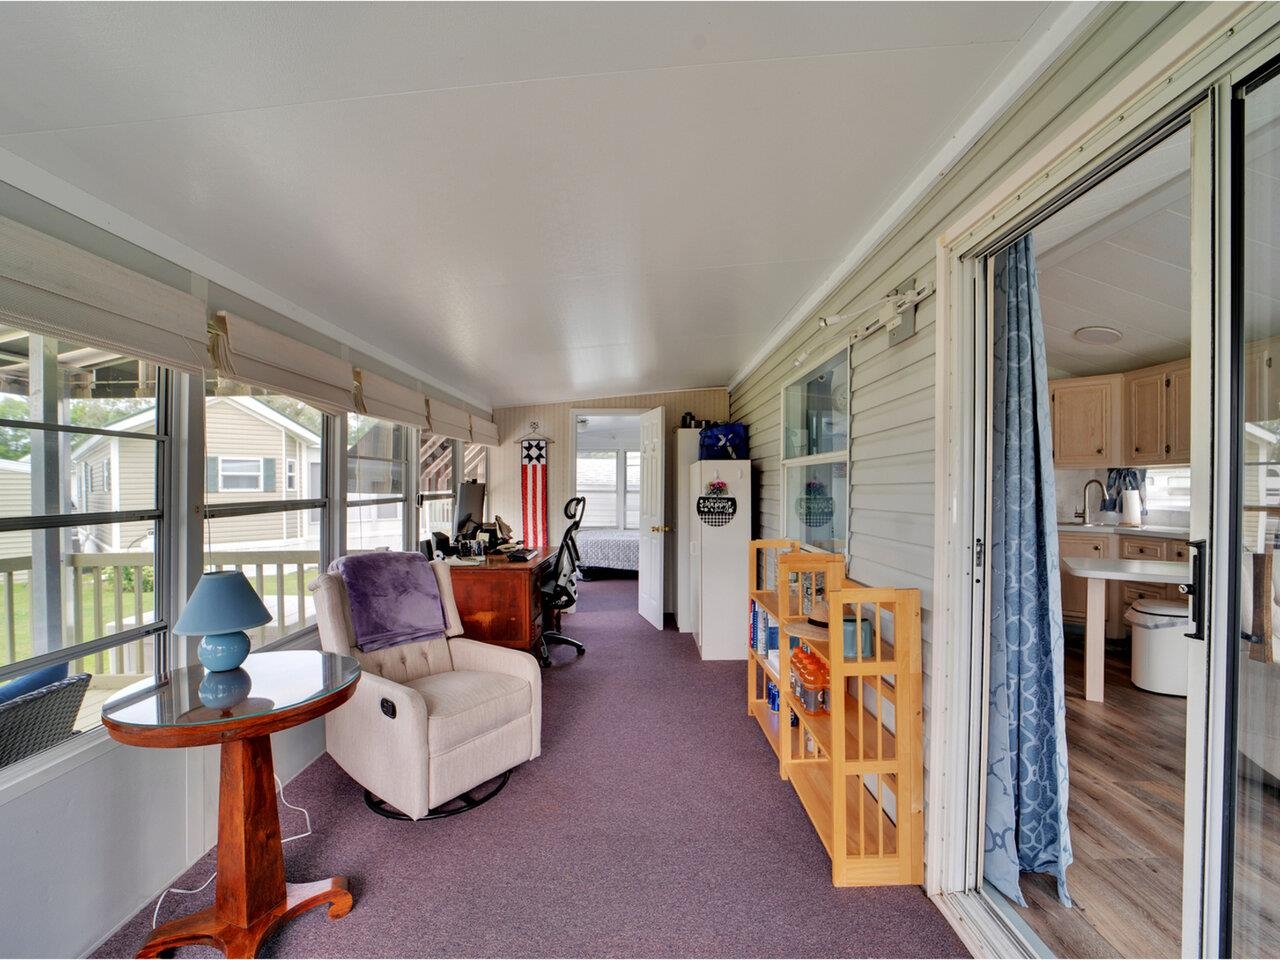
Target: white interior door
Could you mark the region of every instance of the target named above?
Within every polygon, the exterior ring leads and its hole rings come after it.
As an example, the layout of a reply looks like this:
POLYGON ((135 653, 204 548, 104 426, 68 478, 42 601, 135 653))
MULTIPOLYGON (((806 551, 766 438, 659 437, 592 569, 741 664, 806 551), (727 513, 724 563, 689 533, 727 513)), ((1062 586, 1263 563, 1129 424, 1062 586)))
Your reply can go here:
POLYGON ((660 406, 641 415, 641 448, 640 535, 638 599, 638 613, 656 627, 662 630, 664 617, 664 559, 666 526, 665 521, 665 473, 664 410, 660 406))

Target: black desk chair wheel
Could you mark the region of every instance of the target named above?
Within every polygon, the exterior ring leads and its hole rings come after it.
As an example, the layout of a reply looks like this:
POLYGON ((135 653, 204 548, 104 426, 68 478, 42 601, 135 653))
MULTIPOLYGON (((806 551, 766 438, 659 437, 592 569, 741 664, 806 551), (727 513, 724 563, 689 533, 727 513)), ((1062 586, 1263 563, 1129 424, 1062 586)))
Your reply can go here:
POLYGON ((548 645, 561 645, 573 647, 581 657, 585 652, 584 644, 561 633, 561 613, 577 602, 576 584, 580 561, 580 553, 576 541, 576 533, 581 524, 585 510, 585 498, 573 497, 565 505, 564 516, 571 521, 562 538, 551 575, 541 586, 541 600, 544 629, 540 639, 539 658, 543 667, 551 666, 548 645))

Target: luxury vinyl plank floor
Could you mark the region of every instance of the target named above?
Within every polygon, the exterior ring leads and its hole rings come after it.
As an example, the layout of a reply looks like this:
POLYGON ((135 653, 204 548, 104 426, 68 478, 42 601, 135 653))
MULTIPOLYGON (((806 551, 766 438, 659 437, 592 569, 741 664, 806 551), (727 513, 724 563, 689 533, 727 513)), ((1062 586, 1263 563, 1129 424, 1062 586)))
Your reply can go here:
POLYGON ((1180 955, 1182 875, 1182 830, 1185 747, 1185 700, 1140 691, 1129 680, 1127 659, 1107 659, 1106 700, 1100 704, 1083 700, 1083 656, 1069 646, 1066 659, 1067 731, 1070 786, 1068 813, 1072 830, 1074 862, 1068 870, 1068 887, 1076 906, 1067 909, 1057 901, 1055 884, 1048 877, 1023 875, 1023 891, 1029 907, 1017 909, 1033 930, 1060 957, 1174 957, 1180 955))

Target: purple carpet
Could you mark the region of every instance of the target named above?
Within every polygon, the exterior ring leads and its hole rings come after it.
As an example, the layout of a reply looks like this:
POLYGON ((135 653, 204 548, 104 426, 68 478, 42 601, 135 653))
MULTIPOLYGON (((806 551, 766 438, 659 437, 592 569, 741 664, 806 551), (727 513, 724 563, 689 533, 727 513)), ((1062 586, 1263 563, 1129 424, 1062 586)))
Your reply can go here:
MULTIPOLYGON (((315 833, 285 846, 288 879, 302 881, 343 873, 352 878, 356 906, 347 918, 330 922, 322 908, 291 922, 264 945, 262 956, 321 957, 653 957, 966 956, 961 943, 918 887, 835 889, 830 884, 830 863, 794 792, 777 777, 777 761, 745 707, 745 667, 740 663, 701 663, 689 635, 654 630, 636 614, 636 581, 584 582, 577 614, 565 618, 565 632, 588 644, 584 658, 558 647, 555 666, 544 672, 543 756, 515 771, 506 790, 484 806, 455 818, 416 824, 388 821, 366 810, 360 789, 325 755, 286 787, 287 799, 310 810, 315 833)), ((145 939, 154 903, 112 936, 97 956, 132 956, 145 939)), ((212 903, 212 883, 201 895, 166 897, 161 922, 212 903)), ((177 885, 197 887, 213 869, 210 852, 177 885)), ((301 815, 282 807, 285 836, 301 828, 301 815)), ((215 956, 211 950, 190 949, 179 956, 215 956)))

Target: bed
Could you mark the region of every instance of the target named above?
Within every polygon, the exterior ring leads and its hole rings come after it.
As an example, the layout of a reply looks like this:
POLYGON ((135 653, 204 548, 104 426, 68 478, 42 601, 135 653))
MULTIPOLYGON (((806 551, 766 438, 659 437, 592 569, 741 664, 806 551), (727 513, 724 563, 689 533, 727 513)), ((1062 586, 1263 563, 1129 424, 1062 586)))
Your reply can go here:
POLYGON ((581 566, 590 570, 639 571, 639 530, 595 529, 580 529, 576 536, 581 555, 581 566))

